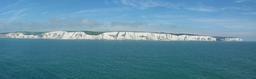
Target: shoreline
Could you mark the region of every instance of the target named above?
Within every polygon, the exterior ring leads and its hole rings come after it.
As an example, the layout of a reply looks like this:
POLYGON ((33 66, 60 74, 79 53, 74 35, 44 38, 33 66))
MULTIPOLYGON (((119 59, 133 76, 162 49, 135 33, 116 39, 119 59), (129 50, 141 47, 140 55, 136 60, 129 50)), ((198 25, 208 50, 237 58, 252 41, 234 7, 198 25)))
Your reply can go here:
POLYGON ((45 39, 64 40, 125 40, 146 41, 150 40, 151 41, 242 41, 242 39, 241 38, 233 37, 229 37, 211 36, 204 35, 190 34, 179 34, 167 33, 161 32, 163 33, 157 32, 159 33, 153 32, 104 32, 80 31, 76 32, 60 31, 54 31, 50 32, 18 32, 2 34, 1 35, 2 38, 6 38, 25 39, 45 39))

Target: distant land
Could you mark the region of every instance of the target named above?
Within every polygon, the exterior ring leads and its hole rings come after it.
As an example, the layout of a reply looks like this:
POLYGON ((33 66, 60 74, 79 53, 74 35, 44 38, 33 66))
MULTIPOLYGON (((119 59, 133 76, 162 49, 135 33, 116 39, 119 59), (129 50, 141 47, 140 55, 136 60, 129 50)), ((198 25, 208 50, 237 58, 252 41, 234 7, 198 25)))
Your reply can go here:
POLYGON ((5 38, 24 39, 56 39, 75 40, 143 40, 162 41, 244 41, 240 38, 236 37, 224 37, 216 36, 202 35, 192 34, 178 33, 174 33, 156 32, 144 32, 126 31, 119 31, 107 32, 89 31, 53 31, 49 32, 18 32, 2 33, 0 34, 0 38, 5 38))

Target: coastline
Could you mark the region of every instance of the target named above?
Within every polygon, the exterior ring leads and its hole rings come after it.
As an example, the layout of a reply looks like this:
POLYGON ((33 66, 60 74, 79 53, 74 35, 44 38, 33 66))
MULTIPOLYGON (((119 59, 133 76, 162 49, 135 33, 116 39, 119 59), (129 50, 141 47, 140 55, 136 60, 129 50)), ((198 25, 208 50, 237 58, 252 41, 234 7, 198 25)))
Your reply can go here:
POLYGON ((76 31, 78 32, 72 31, 53 31, 51 32, 17 32, 2 34, 0 34, 0 38, 5 38, 24 39, 42 39, 49 40, 47 39, 62 40, 126 40, 145 41, 242 41, 242 39, 241 38, 233 37, 228 37, 210 36, 206 35, 190 34, 182 34, 184 33, 178 34, 171 33, 157 32, 103 32, 85 31, 76 31))

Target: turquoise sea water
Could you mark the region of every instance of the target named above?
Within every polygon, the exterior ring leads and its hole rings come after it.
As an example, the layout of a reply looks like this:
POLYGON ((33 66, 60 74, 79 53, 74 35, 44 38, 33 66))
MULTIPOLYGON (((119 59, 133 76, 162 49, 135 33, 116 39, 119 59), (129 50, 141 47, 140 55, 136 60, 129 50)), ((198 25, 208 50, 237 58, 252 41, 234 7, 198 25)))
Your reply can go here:
POLYGON ((145 41, 98 41, 68 40, 28 40, 6 39, 0 39, 0 79, 256 79, 256 42, 167 42, 145 41))

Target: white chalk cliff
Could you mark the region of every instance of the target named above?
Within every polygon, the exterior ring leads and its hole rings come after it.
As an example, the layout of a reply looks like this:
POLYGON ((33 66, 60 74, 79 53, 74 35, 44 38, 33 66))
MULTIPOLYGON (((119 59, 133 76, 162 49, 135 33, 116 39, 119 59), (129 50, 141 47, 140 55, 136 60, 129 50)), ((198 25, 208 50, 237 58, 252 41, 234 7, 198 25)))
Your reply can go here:
POLYGON ((104 32, 100 33, 96 32, 98 34, 89 34, 85 32, 76 32, 58 31, 54 31, 52 32, 46 32, 39 34, 27 34, 20 32, 13 33, 9 33, 5 34, 5 37, 8 38, 28 39, 66 39, 73 40, 77 39, 82 40, 146 40, 165 41, 242 41, 242 39, 241 38, 229 37, 225 37, 217 38, 219 37, 201 35, 185 34, 181 34, 165 33, 147 32, 104 32))

